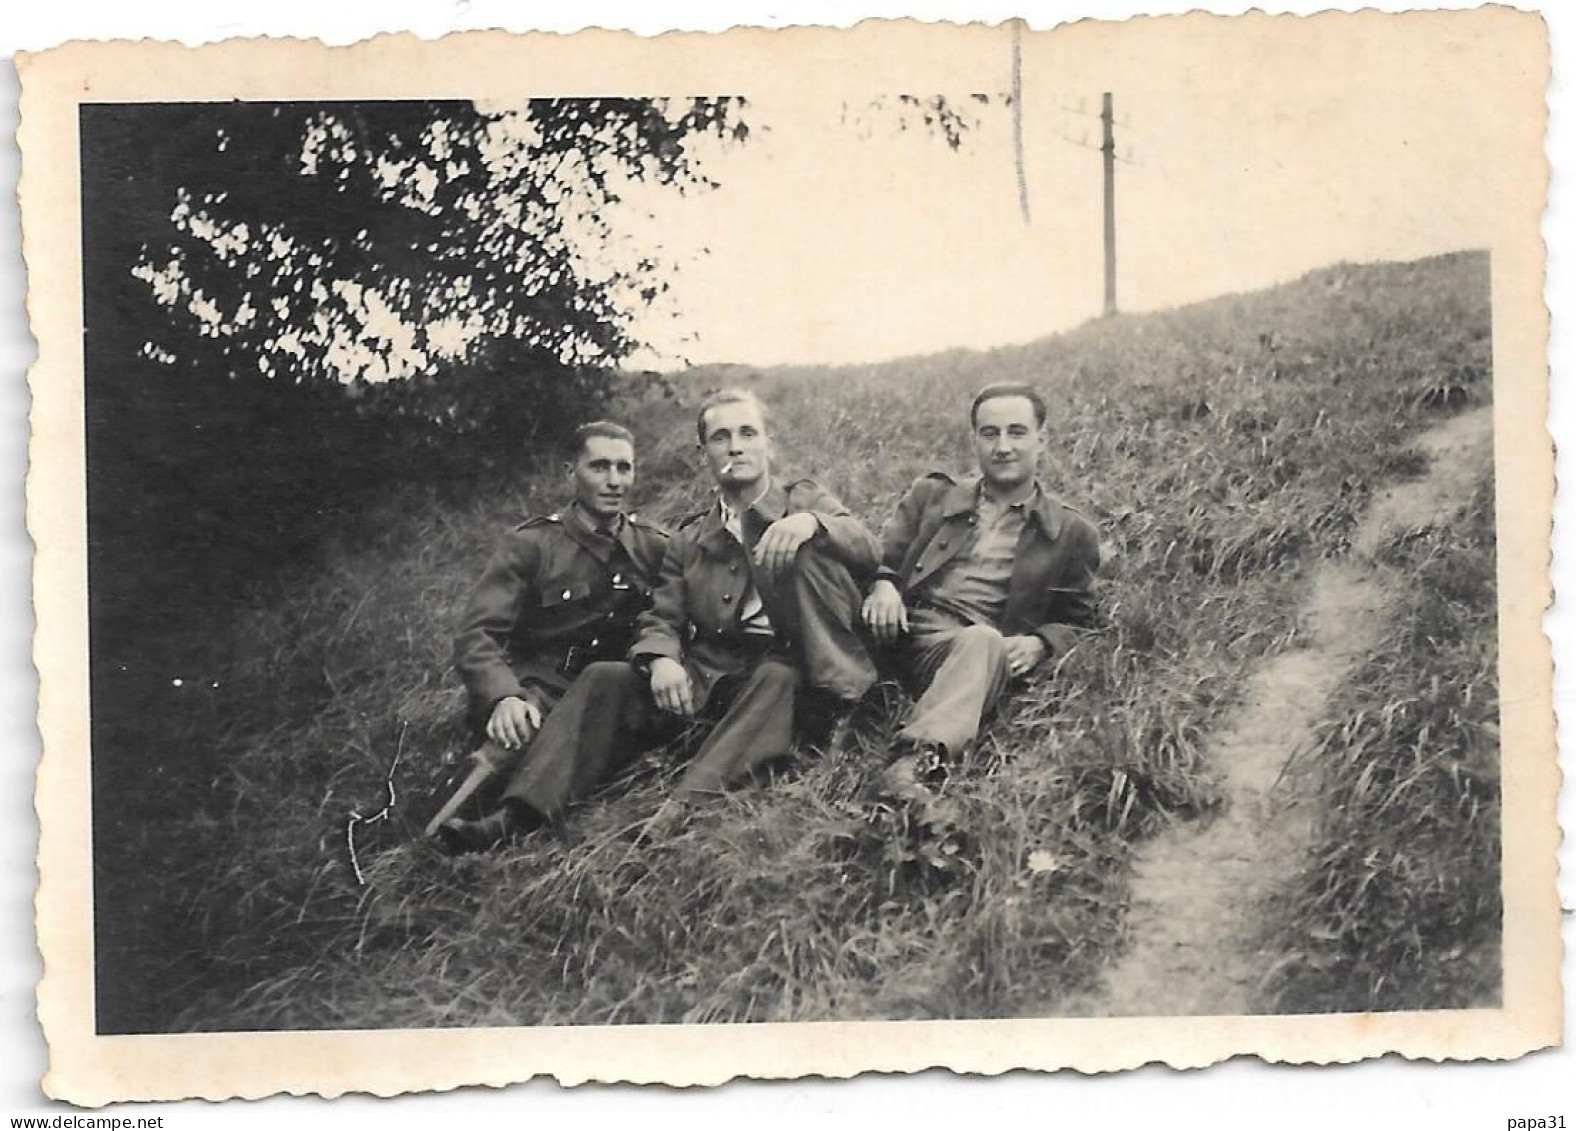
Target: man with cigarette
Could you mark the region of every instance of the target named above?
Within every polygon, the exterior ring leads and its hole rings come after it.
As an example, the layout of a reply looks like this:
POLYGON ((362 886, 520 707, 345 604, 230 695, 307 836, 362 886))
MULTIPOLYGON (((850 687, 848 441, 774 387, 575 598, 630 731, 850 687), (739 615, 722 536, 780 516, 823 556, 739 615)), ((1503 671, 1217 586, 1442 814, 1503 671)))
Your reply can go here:
POLYGON ((623 656, 632 641, 635 618, 647 605, 668 539, 665 530, 624 511, 635 476, 633 434, 618 424, 599 420, 576 429, 565 471, 573 498, 564 511, 530 517, 504 538, 471 594, 454 642, 454 664, 468 692, 470 721, 484 741, 472 756, 474 767, 467 782, 428 828, 433 833, 490 774, 512 767, 579 673, 593 661, 623 656))
POLYGON ((995 384, 980 391, 970 407, 970 425, 980 474, 960 481, 936 471, 917 479, 882 532, 882 561, 861 613, 874 639, 896 650, 902 675, 918 699, 896 736, 894 756, 911 758, 927 771, 943 767, 975 742, 980 725, 1012 680, 1065 653, 1093 619, 1092 581, 1099 564, 1099 539, 1093 524, 1044 489, 1036 473, 1045 444, 1046 403, 1032 385, 995 384))
POLYGON ((529 757, 508 783, 500 807, 479 821, 450 821, 444 836, 455 851, 484 850, 556 817, 628 763, 692 718, 715 723, 676 787, 680 795, 707 794, 739 781, 788 754, 794 746, 796 703, 853 703, 877 678, 859 626, 860 585, 876 568, 880 549, 872 534, 837 498, 813 480, 780 478, 772 472, 773 447, 763 406, 750 392, 728 389, 705 398, 697 415, 697 437, 719 496, 713 504, 683 522, 667 546, 650 608, 640 616, 629 661, 593 663, 580 677, 538 733, 529 757))

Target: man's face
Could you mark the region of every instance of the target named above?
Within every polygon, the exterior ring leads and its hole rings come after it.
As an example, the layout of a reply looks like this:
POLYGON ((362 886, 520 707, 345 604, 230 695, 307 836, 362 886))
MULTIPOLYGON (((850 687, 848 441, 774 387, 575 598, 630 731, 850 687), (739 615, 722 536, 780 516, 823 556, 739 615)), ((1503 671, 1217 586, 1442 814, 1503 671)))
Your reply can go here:
POLYGON ((772 449, 772 445, 759 409, 756 405, 746 402, 717 404, 705 413, 703 449, 710 469, 717 483, 724 488, 742 489, 759 482, 768 474, 772 449))
POLYGON ((1041 428, 1037 424, 1033 405, 1028 398, 1020 396, 992 397, 979 406, 975 418, 973 437, 978 462, 987 484, 999 490, 1010 490, 1033 480, 1044 441, 1041 428))
POLYGON ((622 512, 627 494, 635 480, 633 447, 627 440, 601 436, 591 436, 569 470, 576 503, 600 522, 611 520, 622 512))

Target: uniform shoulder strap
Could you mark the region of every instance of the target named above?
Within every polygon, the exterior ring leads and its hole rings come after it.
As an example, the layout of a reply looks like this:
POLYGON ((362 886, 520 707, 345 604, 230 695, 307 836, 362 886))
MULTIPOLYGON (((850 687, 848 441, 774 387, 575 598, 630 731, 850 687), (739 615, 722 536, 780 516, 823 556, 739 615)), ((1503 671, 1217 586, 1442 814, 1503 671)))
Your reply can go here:
POLYGON ((558 525, 562 523, 562 517, 557 511, 549 514, 528 516, 514 528, 518 531, 540 528, 547 526, 558 525))

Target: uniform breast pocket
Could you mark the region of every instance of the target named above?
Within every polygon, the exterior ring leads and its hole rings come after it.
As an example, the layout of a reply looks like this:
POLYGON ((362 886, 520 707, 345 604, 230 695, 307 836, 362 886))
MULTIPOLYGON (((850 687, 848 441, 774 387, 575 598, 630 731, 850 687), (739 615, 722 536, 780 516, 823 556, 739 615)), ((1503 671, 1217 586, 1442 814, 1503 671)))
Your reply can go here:
POLYGON ((650 587, 637 575, 629 571, 616 571, 607 580, 615 605, 620 609, 641 609, 648 603, 650 587))
POLYGON ((592 587, 588 581, 567 581, 560 583, 550 583, 542 587, 541 604, 543 608, 555 608, 585 601, 591 595, 592 587))

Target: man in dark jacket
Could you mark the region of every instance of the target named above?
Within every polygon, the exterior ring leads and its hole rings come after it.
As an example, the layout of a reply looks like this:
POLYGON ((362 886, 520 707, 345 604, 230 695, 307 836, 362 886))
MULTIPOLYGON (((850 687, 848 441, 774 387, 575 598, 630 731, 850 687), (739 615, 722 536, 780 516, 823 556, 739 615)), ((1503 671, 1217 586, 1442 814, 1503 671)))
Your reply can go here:
POLYGON ((809 691, 818 699, 852 703, 873 684, 876 673, 858 625, 861 584, 877 567, 879 548, 874 536, 830 492, 810 479, 780 480, 771 475, 772 446, 762 405, 752 394, 731 389, 705 399, 697 416, 697 435, 719 493, 716 503, 685 521, 667 546, 650 609, 641 615, 629 661, 596 663, 586 670, 543 726, 528 758, 506 787, 502 807, 477 822, 451 821, 444 834, 456 850, 482 850, 556 816, 686 719, 716 721, 677 787, 681 795, 714 792, 790 752, 794 739, 795 701, 809 691))
POLYGON ((897 736, 898 752, 939 760, 960 754, 976 737, 982 721, 1012 679, 1069 650, 1093 616, 1091 583, 1099 563, 1098 534, 1088 520, 1044 490, 1035 473, 1045 440, 1046 402, 1030 385, 997 384, 980 391, 971 407, 970 420, 980 475, 960 482, 938 471, 915 481, 882 533, 882 562, 861 613, 875 640, 897 649, 905 677, 919 698, 897 736))
POLYGON ((528 518, 502 541, 471 595, 454 642, 454 664, 467 690, 471 723, 486 740, 472 758, 494 770, 510 767, 580 672, 593 661, 623 656, 633 640, 635 617, 646 608, 667 542, 667 532, 623 511, 634 479, 634 436, 620 425, 601 420, 578 428, 566 473, 574 499, 563 512, 528 518))

